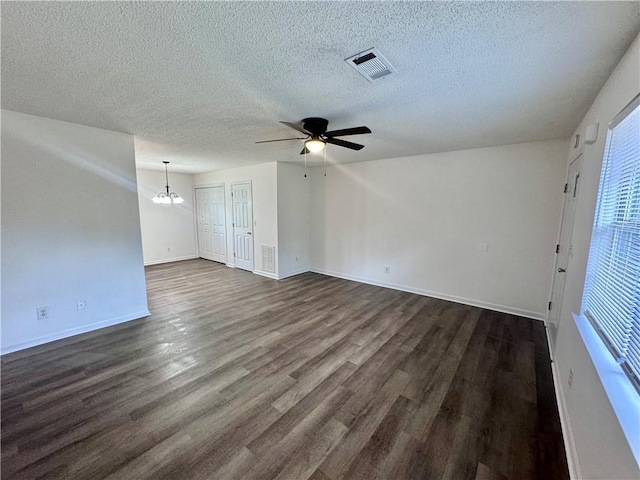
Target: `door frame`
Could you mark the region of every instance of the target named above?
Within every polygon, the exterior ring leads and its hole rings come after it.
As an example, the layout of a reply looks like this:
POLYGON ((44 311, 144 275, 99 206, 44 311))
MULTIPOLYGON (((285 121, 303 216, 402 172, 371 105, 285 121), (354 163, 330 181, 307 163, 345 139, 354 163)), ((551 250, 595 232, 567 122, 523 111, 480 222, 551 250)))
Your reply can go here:
POLYGON ((252 268, 249 272, 255 272, 255 231, 255 221, 253 205, 254 205, 253 196, 253 187, 252 180, 244 180, 238 181, 230 182, 231 210, 232 226, 232 237, 234 240, 232 241, 233 259, 234 267, 237 268, 236 261, 235 236, 235 226, 233 204, 233 186, 236 185, 249 184, 251 193, 251 202, 252 236, 252 268))
MULTIPOLYGON (((558 315, 558 320, 555 324, 556 328, 555 336, 552 342, 550 327, 551 310, 548 310, 545 318, 545 325, 547 332, 547 339, 551 356, 553 359, 557 342, 557 335, 562 313, 562 308, 564 304, 564 290, 563 288, 562 301, 558 315)), ((580 177, 582 172, 584 159, 584 150, 582 144, 578 149, 571 152, 567 166, 564 181, 564 185, 568 185, 570 180, 569 175, 570 175, 571 167, 575 162, 580 161, 578 172, 578 177, 580 177)), ((563 227, 566 217, 567 196, 568 192, 563 193, 562 207, 562 211, 557 231, 556 245, 560 245, 563 227)), ((559 255, 556 253, 554 260, 549 293, 548 297, 550 303, 553 299, 554 289, 556 283, 559 255)), ((569 248, 573 243, 573 233, 575 222, 575 209, 574 211, 573 223, 571 227, 571 233, 569 237, 569 248)), ((567 259, 567 267, 571 259, 570 255, 567 259)))
MULTIPOLYGON (((197 214, 198 216, 197 205, 197 189, 209 188, 222 187, 224 193, 223 198, 224 204, 225 226, 226 231, 227 220, 226 201, 226 193, 225 182, 219 183, 194 185, 192 195, 193 195, 194 215, 195 246, 196 250, 196 258, 201 258, 199 255, 200 248, 198 236, 198 221, 197 214)), ((228 233, 229 232, 225 231, 225 241, 227 248, 228 253, 228 233)), ((228 262, 228 254, 227 256, 227 264, 228 262)))

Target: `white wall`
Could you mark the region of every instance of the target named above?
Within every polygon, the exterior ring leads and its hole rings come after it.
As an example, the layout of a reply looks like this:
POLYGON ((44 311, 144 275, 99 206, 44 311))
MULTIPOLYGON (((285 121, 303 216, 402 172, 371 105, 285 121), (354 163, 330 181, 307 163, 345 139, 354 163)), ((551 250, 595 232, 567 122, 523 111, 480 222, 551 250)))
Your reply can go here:
MULTIPOLYGON (((589 124, 600 123, 597 143, 582 146, 584 154, 581 175, 581 189, 577 201, 572 243, 574 256, 569 261, 555 357, 559 383, 567 414, 575 448, 573 455, 582 479, 616 479, 639 478, 640 472, 593 364, 571 315, 580 311, 587 262, 608 123, 640 90, 640 50, 638 37, 615 69, 576 131, 584 138, 585 129, 589 124), (569 368, 574 372, 572 390, 567 387, 569 368)), ((575 150, 569 155, 569 162, 576 156, 575 150)))
POLYGON ((278 247, 279 279, 305 272, 309 270, 309 211, 310 179, 304 177, 305 169, 300 166, 278 162, 277 167, 277 193, 278 215, 278 247))
POLYGON ((550 273, 553 266, 557 227, 560 216, 568 140, 555 140, 333 166, 323 178, 321 169, 311 169, 311 270, 541 319, 545 316, 549 293, 550 273), (488 244, 488 252, 479 251, 479 244, 488 244), (390 267, 390 273, 384 273, 386 266, 390 267))
POLYGON ((252 185, 254 227, 253 235, 254 243, 254 272, 272 277, 278 277, 278 238, 277 177, 277 164, 273 162, 235 168, 215 171, 207 173, 194 175, 194 186, 204 186, 224 183, 225 189, 225 203, 227 219, 227 251, 228 265, 235 265, 233 255, 233 243, 231 183, 246 181, 251 181, 252 185), (261 245, 275 246, 276 250, 276 274, 264 272, 262 262, 261 245))
POLYGON ((171 191, 179 194, 185 201, 180 204, 156 204, 152 200, 165 186, 165 172, 137 169, 138 195, 144 261, 146 265, 197 258, 195 231, 193 188, 193 175, 169 172, 169 183, 171 191))
POLYGON ((1 348, 4 353, 90 330, 148 315, 140 233, 133 136, 4 110, 2 116, 2 331, 1 348), (49 306, 50 318, 40 321, 36 316, 36 307, 49 306), (86 300, 86 309, 78 311, 75 302, 80 299, 86 300))

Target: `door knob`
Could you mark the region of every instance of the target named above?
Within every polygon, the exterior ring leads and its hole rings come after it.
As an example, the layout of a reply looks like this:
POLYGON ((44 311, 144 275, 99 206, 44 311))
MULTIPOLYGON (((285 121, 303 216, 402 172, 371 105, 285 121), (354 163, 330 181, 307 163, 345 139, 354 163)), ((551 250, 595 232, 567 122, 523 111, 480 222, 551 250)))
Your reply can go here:
POLYGON ((566 271, 566 269, 562 268, 558 268, 558 273, 565 273, 566 271))
POLYGON ((251 235, 251 232, 247 232, 248 235, 251 235))

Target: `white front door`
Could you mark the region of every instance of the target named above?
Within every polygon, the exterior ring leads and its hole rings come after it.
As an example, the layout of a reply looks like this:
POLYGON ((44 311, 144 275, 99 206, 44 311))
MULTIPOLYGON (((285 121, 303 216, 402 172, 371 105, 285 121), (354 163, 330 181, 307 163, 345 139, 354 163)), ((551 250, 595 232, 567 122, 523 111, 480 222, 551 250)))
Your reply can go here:
POLYGON ((253 237, 252 198, 251 183, 240 183, 232 185, 233 225, 234 251, 235 259, 235 264, 237 268, 253 271, 253 237))
POLYGON ((570 259, 572 255, 572 237, 577 197, 579 193, 579 186, 582 158, 582 154, 570 164, 565 190, 565 194, 559 242, 556 248, 557 255, 553 283, 551 299, 549 303, 548 327, 552 348, 555 349, 555 345, 562 306, 563 296, 566 277, 566 273, 570 259))
POLYGON ((226 229, 224 199, 224 186, 215 186, 217 187, 196 188, 196 208, 198 235, 198 243, 199 257, 207 259, 226 263, 226 229))

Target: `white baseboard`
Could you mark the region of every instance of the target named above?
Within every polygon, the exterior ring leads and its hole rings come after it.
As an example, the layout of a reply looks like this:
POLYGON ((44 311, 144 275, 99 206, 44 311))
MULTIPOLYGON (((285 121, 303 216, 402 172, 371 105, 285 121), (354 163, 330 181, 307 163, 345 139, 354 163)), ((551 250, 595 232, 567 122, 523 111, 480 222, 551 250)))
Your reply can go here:
POLYGON ((236 268, 235 264, 231 263, 226 263, 226 266, 230 268, 236 268))
POLYGON ((254 270, 253 272, 254 274, 269 278, 273 279, 278 280, 279 278, 276 274, 259 270, 254 270))
POLYGON ((402 285, 385 282, 374 279, 325 270, 317 268, 309 268, 311 272, 327 275, 335 277, 393 289, 454 302, 486 309, 533 319, 537 320, 544 321, 546 314, 543 312, 536 312, 487 302, 430 291, 402 285))
POLYGON ((199 258, 197 255, 189 255, 187 256, 175 257, 158 260, 147 262, 144 263, 144 266, 147 266, 168 263, 181 261, 199 258))
POLYGON ((552 374, 556 398, 566 453, 570 479, 578 480, 583 478, 580 471, 574 437, 565 403, 564 396, 559 380, 559 374, 556 361, 552 361, 551 365, 552 369, 552 374))
POLYGON ((254 270, 253 273, 261 276, 277 280, 281 280, 283 279, 311 271, 308 269, 301 269, 296 271, 291 272, 281 275, 277 275, 269 272, 265 272, 260 270, 254 270))
POLYGON ((289 278, 290 277, 309 272, 311 270, 308 268, 305 268, 301 269, 286 273, 279 276, 279 279, 289 278))
POLYGON ((554 357, 553 349, 551 343, 551 339, 549 335, 548 315, 544 322, 546 331, 547 345, 551 361, 552 379, 553 379, 556 404, 558 409, 565 450, 569 472, 570 479, 578 480, 582 478, 580 472, 577 459, 577 451, 565 401, 559 378, 558 365, 554 357))
POLYGON ((120 316, 107 320, 69 329, 40 337, 21 343, 2 348, 0 355, 4 355, 10 353, 62 339, 85 333, 107 327, 149 316, 150 314, 149 310, 145 310, 138 312, 120 316))

